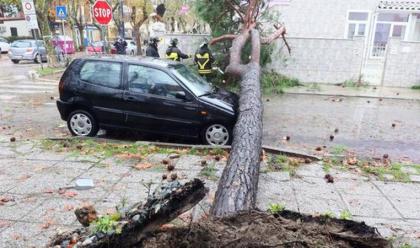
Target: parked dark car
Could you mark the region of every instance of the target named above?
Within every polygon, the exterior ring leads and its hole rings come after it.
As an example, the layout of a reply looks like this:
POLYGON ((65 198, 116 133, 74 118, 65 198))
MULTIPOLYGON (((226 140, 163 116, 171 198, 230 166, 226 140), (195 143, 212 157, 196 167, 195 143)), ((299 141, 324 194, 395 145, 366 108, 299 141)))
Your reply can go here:
POLYGON ((71 133, 78 136, 95 136, 100 128, 107 129, 125 128, 145 132, 176 136, 201 138, 204 143, 212 145, 225 145, 230 143, 232 139, 232 130, 237 118, 238 95, 214 86, 210 84, 181 63, 153 58, 136 58, 124 56, 98 58, 92 57, 81 58, 74 60, 64 73, 59 84, 60 99, 56 102, 58 109, 63 120, 67 121, 68 127, 71 133))

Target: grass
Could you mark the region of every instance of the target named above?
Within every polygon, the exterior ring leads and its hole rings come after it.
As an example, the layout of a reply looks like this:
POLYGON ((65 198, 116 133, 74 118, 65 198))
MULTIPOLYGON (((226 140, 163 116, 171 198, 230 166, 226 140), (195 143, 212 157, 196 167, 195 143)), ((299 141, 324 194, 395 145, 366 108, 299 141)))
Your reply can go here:
POLYGON ((420 90, 420 85, 414 85, 416 86, 412 86, 411 89, 416 90, 420 90))
POLYGON ((212 155, 226 156, 227 152, 219 148, 212 149, 180 148, 174 148, 160 147, 152 145, 147 145, 139 143, 122 144, 116 143, 98 142, 92 139, 71 139, 69 140, 43 140, 41 143, 42 148, 58 152, 67 152, 71 154, 71 156, 90 155, 98 157, 107 158, 116 156, 120 158, 137 158, 146 156, 153 153, 166 154, 174 154, 197 155, 201 156, 212 155))
POLYGON ((201 171, 199 175, 203 177, 205 177, 210 180, 215 181, 218 179, 217 174, 216 176, 217 169, 214 165, 209 165, 204 167, 201 171))
POLYGON ((332 147, 331 146, 330 152, 332 155, 339 156, 344 155, 348 150, 348 148, 344 145, 336 145, 332 147))
POLYGON ((395 163, 388 166, 361 166, 362 171, 367 174, 372 174, 376 176, 381 180, 385 180, 386 178, 385 174, 386 175, 391 175, 393 176, 393 180, 403 182, 409 182, 410 180, 409 174, 402 171, 402 165, 397 163, 395 163))
POLYGON ((321 86, 317 83, 311 83, 305 86, 311 91, 321 91, 321 86))
POLYGON ((290 78, 280 74, 273 72, 263 72, 261 78, 261 83, 263 94, 268 95, 284 94, 284 89, 287 88, 299 86, 301 85, 298 79, 290 78))
POLYGON ((284 204, 276 203, 275 204, 271 203, 270 205, 269 203, 269 207, 267 211, 272 214, 277 214, 283 211, 284 211, 285 207, 285 205, 284 204))
POLYGON ((64 70, 64 68, 60 67, 54 68, 56 67, 44 67, 43 69, 39 68, 36 69, 37 73, 41 76, 45 76, 53 74, 60 72, 64 70))
POLYGON ((300 159, 296 158, 291 158, 284 155, 274 155, 270 157, 267 164, 268 166, 268 171, 286 171, 288 172, 290 176, 295 176, 298 168, 302 163, 304 163, 305 162, 300 159))
POLYGON ((340 212, 340 219, 345 220, 350 220, 352 219, 352 215, 349 210, 344 210, 340 212))

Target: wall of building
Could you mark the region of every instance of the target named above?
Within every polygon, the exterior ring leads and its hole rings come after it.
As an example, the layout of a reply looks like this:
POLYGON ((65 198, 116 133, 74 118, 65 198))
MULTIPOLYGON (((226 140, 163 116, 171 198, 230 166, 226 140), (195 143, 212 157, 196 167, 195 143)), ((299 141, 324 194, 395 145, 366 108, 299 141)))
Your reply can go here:
POLYGON ((165 54, 166 50, 168 47, 172 38, 177 38, 179 42, 178 43, 178 48, 184 53, 190 55, 194 55, 197 50, 202 42, 203 42, 204 38, 209 38, 209 36, 207 35, 195 34, 166 34, 162 36, 162 42, 159 43, 159 47, 158 47, 160 55, 163 59, 166 55, 165 54))
POLYGON ((6 32, 0 32, 0 36, 7 37, 11 36, 11 33, 10 28, 13 27, 17 28, 18 37, 19 36, 31 36, 30 29, 28 29, 27 24, 25 20, 7 20, 0 24, 0 27, 4 27, 5 31, 6 32))
POLYGON ((363 10, 374 11, 378 5, 379 0, 290 0, 287 4, 279 5, 274 7, 280 12, 280 22, 285 23, 288 29, 288 32, 291 37, 319 38, 344 38, 347 24, 347 14, 348 10, 363 10))
POLYGON ((355 38, 354 40, 342 39, 324 39, 302 38, 290 38, 289 36, 288 41, 291 47, 292 51, 290 56, 285 48, 281 49, 285 44, 281 41, 277 41, 275 45, 275 51, 272 56, 272 63, 267 66, 267 68, 290 77, 296 78, 305 83, 328 83, 330 84, 341 83, 347 80, 358 80, 363 60, 364 42, 364 38, 355 38))
POLYGON ((401 41, 396 39, 392 39, 389 44, 388 51, 385 64, 385 71, 383 81, 383 85, 387 86, 404 87, 409 87, 420 84, 420 42, 409 42, 401 41))

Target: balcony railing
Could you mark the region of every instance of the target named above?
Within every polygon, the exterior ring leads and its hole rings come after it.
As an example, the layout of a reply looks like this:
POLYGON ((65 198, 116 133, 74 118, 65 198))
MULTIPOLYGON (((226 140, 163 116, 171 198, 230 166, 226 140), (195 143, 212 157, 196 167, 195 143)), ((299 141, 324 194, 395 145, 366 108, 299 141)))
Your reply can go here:
POLYGON ((387 43, 375 43, 372 48, 371 55, 373 57, 381 58, 385 56, 387 47, 387 43))

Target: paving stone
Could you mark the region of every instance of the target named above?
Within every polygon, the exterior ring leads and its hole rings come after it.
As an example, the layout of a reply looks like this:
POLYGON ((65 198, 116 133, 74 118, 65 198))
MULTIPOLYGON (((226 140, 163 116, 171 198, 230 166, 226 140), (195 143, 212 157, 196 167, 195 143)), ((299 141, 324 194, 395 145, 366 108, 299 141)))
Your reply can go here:
MULTIPOLYGON (((196 170, 201 171, 202 167, 201 165, 201 161, 204 159, 202 157, 193 155, 182 155, 176 162, 176 166, 175 164, 176 169, 183 170, 196 170)), ((215 161, 207 160, 207 163, 211 165, 212 163, 213 165, 215 161)))
POLYGON ((145 159, 145 161, 149 162, 153 164, 161 164, 162 160, 164 159, 168 159, 169 154, 152 154, 148 155, 145 159))
POLYGON ((70 177, 65 177, 62 175, 56 176, 58 175, 51 173, 47 173, 49 174, 36 175, 27 179, 16 182, 16 187, 8 191, 12 193, 23 194, 36 194, 43 193, 46 191, 54 189, 57 190, 62 187, 70 186, 70 182, 74 179, 70 177))
POLYGON ((0 233, 0 247, 9 248, 23 248, 42 247, 46 245, 43 242, 43 246, 38 246, 39 244, 34 244, 34 239, 39 232, 42 231, 42 227, 38 224, 31 223, 17 222, 12 226, 0 233))
POLYGON ((332 167, 328 173, 328 174, 332 175, 335 179, 339 180, 343 179, 356 180, 362 180, 367 181, 368 179, 368 177, 367 177, 355 172, 347 171, 333 168, 332 167))
POLYGON ((300 176, 315 177, 321 177, 321 178, 326 174, 321 164, 317 163, 313 163, 311 164, 307 164, 300 166, 299 167, 296 171, 296 175, 300 176))
POLYGON ((79 177, 82 178, 91 178, 97 181, 102 180, 110 181, 114 181, 115 182, 119 180, 123 177, 128 176, 131 169, 131 168, 124 166, 114 165, 111 165, 107 166, 94 166, 80 175, 79 177))
POLYGON ((411 181, 416 183, 420 183, 420 175, 410 175, 410 179, 411 181))
POLYGON ((23 158, 30 160, 34 160, 51 161, 64 161, 67 155, 66 154, 62 154, 50 152, 45 152, 45 151, 41 153, 37 152, 29 153, 24 155, 23 158))
POLYGON ((282 181, 288 181, 291 179, 290 176, 289 172, 281 171, 277 172, 271 172, 260 174, 260 181, 258 182, 265 181, 279 182, 282 181))
POLYGON ((32 211, 20 221, 45 223, 49 221, 55 224, 65 225, 69 225, 73 223, 76 219, 74 214, 74 210, 78 207, 82 206, 84 203, 88 203, 90 201, 83 201, 78 199, 58 198, 45 198, 43 202, 37 207, 37 209, 32 211))
MULTIPOLYGON (((112 193, 111 193, 101 202, 97 203, 98 209, 102 208, 105 209, 113 209, 116 205, 121 203, 123 200, 127 202, 127 206, 135 203, 141 201, 145 202, 147 200, 148 192, 147 185, 143 183, 138 182, 134 183, 126 183, 120 182, 115 185, 112 189, 112 193)), ((152 184, 150 190, 151 194, 160 184, 152 184)))
POLYGON ((58 168, 65 168, 76 169, 84 171, 86 171, 90 168, 96 165, 96 163, 92 162, 87 162, 69 161, 60 161, 62 162, 55 163, 55 165, 54 166, 58 168))
POLYGON ((415 170, 417 169, 411 166, 402 166, 401 169, 402 172, 410 174, 419 174, 417 170, 415 170))
POLYGON ((390 200, 398 210, 405 218, 418 219, 420 220, 420 198, 411 198, 413 199, 405 198, 397 198, 389 197, 390 200))
POLYGON ((340 193, 341 192, 349 194, 364 195, 382 196, 382 193, 369 181, 357 180, 339 179, 335 179, 334 185, 340 193))
POLYGON ((6 220, 0 219, 0 233, 13 225, 15 225, 13 224, 17 221, 6 220))
POLYGON ((383 193, 389 197, 413 198, 420 198, 420 184, 414 183, 409 183, 389 182, 374 181, 371 183, 373 183, 378 186, 378 187, 383 193))
POLYGON ((0 176, 0 195, 7 192, 17 186, 15 180, 6 178, 1 175, 0 176))
POLYGON ((41 247, 45 247, 48 242, 49 242, 51 237, 52 237, 58 233, 62 233, 68 231, 74 230, 75 228, 79 228, 82 226, 80 225, 78 226, 74 225, 70 226, 64 225, 52 225, 47 228, 48 229, 43 229, 34 237, 30 240, 30 246, 28 247, 34 247, 38 248, 41 247))
POLYGON ((298 210, 302 213, 319 215, 327 212, 331 212, 338 216, 339 216, 341 212, 347 209, 345 203, 343 203, 338 194, 328 195, 328 197, 323 197, 323 195, 313 195, 307 196, 309 195, 296 194, 298 205, 298 210))
POLYGON ((40 206, 45 199, 39 197, 26 195, 19 195, 13 194, 7 193, 9 194, 2 195, 12 198, 13 200, 6 203, 0 207, 0 219, 15 220, 19 220, 23 218, 33 210, 40 206))
POLYGON ((316 196, 320 195, 324 195, 324 197, 328 198, 328 195, 333 195, 337 194, 334 185, 326 182, 323 178, 303 177, 301 178, 292 178, 291 183, 292 181, 292 186, 295 190, 297 195, 298 194, 314 195, 316 196))
MULTIPOLYGON (((9 147, 0 147, 0 158, 13 158, 17 156, 17 154, 9 147)), ((1 164, 1 159, 0 162, 1 164)))
POLYGON ((135 182, 133 183, 140 182, 144 183, 152 181, 156 183, 160 182, 163 174, 167 173, 168 172, 164 169, 163 169, 159 171, 152 171, 155 169, 144 170, 140 170, 132 169, 127 176, 122 178, 121 181, 125 183, 130 182, 135 182))
POLYGON ((416 234, 420 231, 420 220, 418 223, 411 221, 406 221, 402 219, 375 218, 367 217, 353 216, 353 220, 357 221, 364 222, 368 225, 378 228, 380 234, 385 237, 397 237, 402 235, 414 238, 416 234))
POLYGON ((285 181, 263 180, 262 180, 260 176, 259 187, 257 197, 257 205, 259 209, 264 210, 268 209, 270 204, 284 204, 287 210, 291 210, 298 211, 297 200, 295 196, 290 182, 285 181))
POLYGON ((352 215, 363 216, 375 218, 399 218, 401 217, 398 213, 387 200, 385 197, 377 196, 356 195, 346 194, 342 194, 342 195, 347 204, 348 207, 352 215))
MULTIPOLYGON (((77 193, 78 194, 72 198, 77 199, 87 201, 95 201, 100 200, 107 196, 110 192, 115 183, 116 182, 108 181, 102 181, 94 180, 94 188, 93 188, 86 190, 79 190, 71 189, 69 190, 73 191, 77 193)), ((73 181, 70 185, 74 186, 74 182, 73 181)))
POLYGON ((103 160, 103 157, 101 156, 87 155, 83 155, 80 154, 76 155, 70 155, 65 156, 64 161, 69 162, 88 162, 97 163, 103 160))

